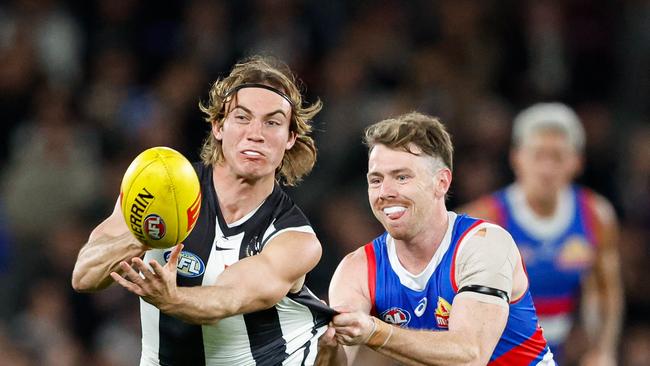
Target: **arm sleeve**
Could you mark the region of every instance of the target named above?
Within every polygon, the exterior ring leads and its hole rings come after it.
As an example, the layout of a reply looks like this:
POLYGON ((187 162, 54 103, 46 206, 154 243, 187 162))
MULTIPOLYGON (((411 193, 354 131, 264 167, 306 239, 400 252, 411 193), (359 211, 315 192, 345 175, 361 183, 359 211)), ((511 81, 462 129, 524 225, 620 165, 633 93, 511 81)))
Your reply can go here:
MULTIPOLYGON (((518 251, 510 234, 498 225, 486 224, 479 227, 473 234, 459 244, 455 268, 458 288, 460 289, 466 286, 484 286, 503 291, 511 298, 514 272, 517 263, 518 251)), ((482 301, 507 304, 505 300, 498 297, 485 294, 470 292, 464 292, 459 295, 472 296, 482 301)))

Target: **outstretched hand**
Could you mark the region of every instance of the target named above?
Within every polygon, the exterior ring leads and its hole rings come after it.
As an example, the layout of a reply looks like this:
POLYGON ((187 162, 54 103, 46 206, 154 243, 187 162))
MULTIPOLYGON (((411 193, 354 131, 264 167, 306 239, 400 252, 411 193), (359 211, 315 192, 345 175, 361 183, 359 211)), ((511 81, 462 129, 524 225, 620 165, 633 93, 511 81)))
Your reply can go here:
POLYGON ((163 307, 170 305, 175 301, 177 289, 176 281, 178 258, 183 248, 182 243, 175 246, 170 254, 168 262, 163 267, 157 261, 153 260, 149 261, 148 267, 141 258, 137 257, 133 258, 130 264, 125 261, 121 261, 120 265, 123 275, 113 272, 110 275, 114 281, 129 291, 139 296, 145 301, 164 311, 163 307))

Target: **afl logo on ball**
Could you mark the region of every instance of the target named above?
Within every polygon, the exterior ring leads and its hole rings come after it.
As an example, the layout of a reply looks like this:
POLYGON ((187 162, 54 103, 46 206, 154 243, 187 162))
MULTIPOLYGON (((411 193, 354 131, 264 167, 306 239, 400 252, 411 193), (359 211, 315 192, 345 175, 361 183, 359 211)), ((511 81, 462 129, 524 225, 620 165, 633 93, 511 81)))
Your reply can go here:
POLYGON ((162 218, 155 214, 150 214, 145 218, 143 222, 144 226, 144 230, 148 237, 155 240, 159 240, 163 238, 166 232, 166 227, 164 222, 162 218))

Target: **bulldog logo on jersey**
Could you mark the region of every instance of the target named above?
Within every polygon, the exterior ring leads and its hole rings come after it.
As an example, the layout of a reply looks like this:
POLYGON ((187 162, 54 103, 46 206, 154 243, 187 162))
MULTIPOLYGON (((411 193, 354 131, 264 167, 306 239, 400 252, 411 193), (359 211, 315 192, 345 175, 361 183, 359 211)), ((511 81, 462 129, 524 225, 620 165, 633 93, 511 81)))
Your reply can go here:
POLYGON ((411 316, 409 312, 403 309, 397 307, 393 307, 383 312, 380 316, 383 320, 388 323, 403 327, 407 326, 411 318, 411 316))
POLYGON ((592 245, 581 237, 579 236, 572 236, 567 239, 558 257, 558 264, 562 269, 571 270, 577 270, 586 268, 592 265, 595 259, 595 251, 592 245))
MULTIPOLYGON (((177 270, 178 275, 191 278, 201 276, 205 271, 205 266, 203 262, 199 256, 195 254, 188 251, 183 250, 180 254, 178 259, 177 270)), ((171 250, 164 253, 164 258, 165 262, 168 262, 171 250)))
POLYGON ((437 307, 435 313, 436 321, 439 328, 448 329, 448 320, 451 308, 451 304, 442 297, 438 297, 437 307))

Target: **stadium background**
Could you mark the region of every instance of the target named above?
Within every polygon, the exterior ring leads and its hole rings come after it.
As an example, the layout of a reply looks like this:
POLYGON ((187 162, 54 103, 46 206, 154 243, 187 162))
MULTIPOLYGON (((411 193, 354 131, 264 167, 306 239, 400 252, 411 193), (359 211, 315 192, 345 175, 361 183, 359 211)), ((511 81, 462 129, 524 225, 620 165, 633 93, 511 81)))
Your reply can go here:
MULTIPOLYGON (((74 294, 69 283, 76 254, 94 225, 111 211, 124 169, 137 153, 150 146, 170 145, 194 160, 208 127, 198 112, 197 101, 206 99, 211 82, 228 71, 236 59, 256 52, 275 56, 287 62, 305 83, 309 101, 320 97, 326 105, 314 124, 320 153, 315 171, 290 193, 305 210, 324 245, 324 258, 309 278, 309 285, 324 296, 332 271, 342 255, 373 238, 380 230, 367 207, 364 178, 366 153, 360 142, 361 129, 374 121, 413 109, 440 116, 448 125, 456 145, 455 168, 450 207, 466 202, 511 181, 507 157, 511 119, 516 111, 538 100, 561 100, 575 107, 587 129, 586 170, 579 180, 612 200, 621 218, 621 252, 626 301, 626 320, 620 346, 621 365, 650 365, 650 280, 650 116, 650 2, 642 0, 612 1, 495 0, 387 1, 304 0, 184 1, 97 0, 93 1, 19 0, 0 3, 0 204, 0 365, 136 365, 140 348, 137 298, 116 287, 95 295, 74 294)), ((571 350, 578 354, 585 343, 579 333, 571 350)))

